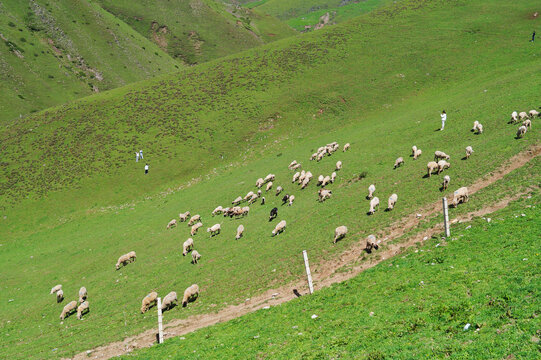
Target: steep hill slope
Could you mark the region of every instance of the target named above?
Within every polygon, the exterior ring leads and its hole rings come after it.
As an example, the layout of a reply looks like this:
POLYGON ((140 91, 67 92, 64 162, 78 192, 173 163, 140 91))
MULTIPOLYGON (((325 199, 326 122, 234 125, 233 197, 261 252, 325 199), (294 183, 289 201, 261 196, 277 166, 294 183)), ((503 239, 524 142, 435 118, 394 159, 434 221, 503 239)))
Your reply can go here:
POLYGON ((121 21, 105 11, 95 3, 88 1, 55 1, 32 0, 28 1, 4 1, 0 3, 0 90, 2 97, 0 104, 0 122, 4 123, 14 117, 91 94, 96 91, 102 91, 177 70, 181 65, 145 38, 121 21))
MULTIPOLYGON (((304 276, 299 251, 307 249, 314 264, 335 259, 361 238, 389 227, 405 216, 420 211, 459 187, 471 184, 519 152, 540 141, 535 125, 523 139, 514 139, 516 125, 506 124, 511 110, 530 110, 538 100, 540 67, 537 47, 521 37, 531 30, 536 3, 493 0, 486 2, 411 1, 394 4, 376 13, 298 38, 291 38, 167 76, 103 93, 43 112, 2 128, 0 135, 3 172, 0 180, 2 195, 0 272, 5 275, 0 296, 1 333, 7 334, 0 350, 1 357, 28 358, 54 358, 66 356, 155 327, 155 315, 139 315, 140 299, 150 291, 181 293, 189 284, 198 283, 203 291, 199 300, 185 309, 178 308, 166 313, 166 321, 218 310, 304 276), (209 215, 217 205, 228 206, 234 198, 255 189, 254 180, 271 172, 276 174, 275 185, 296 196, 294 206, 281 206, 280 197, 266 192, 267 205, 252 204, 249 216, 237 220, 209 215), (344 161, 330 199, 319 204, 314 180, 304 191, 292 183, 287 166, 294 158, 316 176, 333 172, 337 160, 344 161), (49 290, 55 284, 63 283, 67 301, 74 298, 80 286, 87 286, 92 311, 80 322, 74 316, 61 323, 58 318, 63 304, 56 304, 49 290), (203 215, 204 228, 193 238, 203 260, 196 267, 180 254, 181 243, 191 235, 185 223, 166 231, 165 224, 186 210, 203 215), (440 193, 441 175, 423 178, 434 150, 442 150, 451 155, 451 188, 440 193), (313 163, 307 160, 317 147, 332 141, 351 142, 351 149, 313 163), (374 182, 383 205, 374 216, 367 216, 366 188, 374 182), (280 220, 287 220, 287 230, 277 238, 269 237, 275 222, 268 223, 269 210, 278 206, 280 220), (118 256, 132 250, 137 252, 137 261, 115 272, 118 256), (141 162, 135 163, 133 152, 142 148, 152 168, 145 176, 141 162), (331 242, 337 225, 348 225, 349 235, 335 246, 331 242), (400 200, 393 212, 383 212, 387 196, 397 192, 400 200), (450 116, 444 132, 437 132, 440 111, 445 108, 450 116), (204 229, 215 223, 222 223, 222 234, 210 239, 204 229), (470 132, 473 119, 485 124, 485 132, 478 136, 470 132), (407 158, 413 144, 424 150, 420 161, 407 158), (233 234, 240 223, 246 227, 245 237, 235 242, 233 234), (473 146, 476 154, 468 160, 461 160, 466 146, 473 146), (392 164, 399 155, 406 159, 405 166, 393 171, 392 164)), ((522 178, 501 184, 490 196, 476 195, 455 211, 464 211, 533 185, 522 178)), ((539 163, 528 175, 535 185, 539 163)))

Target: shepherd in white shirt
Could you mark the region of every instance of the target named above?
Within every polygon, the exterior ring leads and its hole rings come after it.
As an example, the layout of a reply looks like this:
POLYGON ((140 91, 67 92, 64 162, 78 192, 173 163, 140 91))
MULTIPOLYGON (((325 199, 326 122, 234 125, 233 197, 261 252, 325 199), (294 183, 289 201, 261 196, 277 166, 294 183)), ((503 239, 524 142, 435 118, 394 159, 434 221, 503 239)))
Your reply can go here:
POLYGON ((147 163, 144 168, 145 170, 145 174, 148 174, 149 166, 147 163))
POLYGON ((139 160, 140 155, 138 154, 140 153, 136 152, 136 162, 140 161, 139 160))
POLYGON ((445 122, 447 117, 445 110, 443 110, 440 116, 441 116, 441 119, 442 123, 440 131, 443 131, 445 126, 445 122))
POLYGON ((143 159, 143 150, 140 150, 139 154, 141 159, 143 159))

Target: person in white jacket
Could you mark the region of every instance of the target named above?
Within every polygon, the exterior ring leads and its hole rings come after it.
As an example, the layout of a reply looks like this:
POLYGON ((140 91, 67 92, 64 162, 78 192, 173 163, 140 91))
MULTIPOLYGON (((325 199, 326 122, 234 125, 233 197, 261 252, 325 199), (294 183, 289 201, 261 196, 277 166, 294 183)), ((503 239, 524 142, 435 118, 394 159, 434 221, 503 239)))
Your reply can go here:
POLYGON ((138 154, 140 153, 136 152, 136 162, 140 161, 139 160, 140 155, 138 154))
POLYGON ((147 163, 144 168, 145 172, 145 174, 148 174, 149 166, 147 163))
POLYGON ((443 131, 445 126, 445 122, 447 118, 447 116, 445 110, 443 110, 440 116, 441 116, 441 119, 442 123, 440 131, 443 131))

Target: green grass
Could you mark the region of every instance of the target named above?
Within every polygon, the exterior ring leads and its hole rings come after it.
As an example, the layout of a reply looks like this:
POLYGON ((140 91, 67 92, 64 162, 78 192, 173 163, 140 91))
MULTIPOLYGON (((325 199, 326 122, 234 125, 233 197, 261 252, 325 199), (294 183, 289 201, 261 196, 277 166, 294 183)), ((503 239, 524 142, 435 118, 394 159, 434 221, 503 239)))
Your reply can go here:
MULTIPOLYGON (((140 299, 153 289, 162 294, 198 283, 204 295, 190 307, 165 313, 168 320, 216 310, 303 276, 298 254, 306 248, 313 263, 333 258, 361 238, 440 198, 441 175, 423 180, 427 160, 437 148, 451 154, 451 191, 495 169, 511 156, 540 141, 536 127, 520 140, 513 139, 517 126, 505 124, 512 109, 531 109, 539 98, 539 64, 537 47, 518 35, 530 32, 533 1, 510 4, 502 0, 459 3, 406 1, 343 24, 303 36, 285 39, 244 53, 205 63, 178 73, 127 86, 47 110, 1 128, 0 147, 3 175, 0 179, 2 244, 0 251, 0 272, 5 275, 0 294, 0 330, 5 340, 0 349, 0 357, 25 358, 54 358, 68 355, 132 335, 156 325, 153 314, 139 315, 140 299), (266 206, 253 205, 249 216, 242 220, 210 219, 210 211, 253 189, 254 180, 271 172, 277 175, 276 183, 297 196, 294 206, 280 209, 280 217, 289 221, 287 231, 275 239, 269 236, 273 226, 267 222, 268 211, 280 201, 270 194, 266 206), (166 232, 166 223, 184 210, 202 214, 205 227, 222 221, 222 235, 209 240, 205 231, 195 236, 196 248, 203 256, 200 266, 193 266, 178 253, 189 232, 185 225, 166 232), (292 173, 285 168, 295 158, 316 176, 330 173, 338 159, 345 164, 332 188, 333 198, 322 204, 317 203, 314 184, 302 191, 290 183, 292 173), (87 286, 92 311, 83 322, 71 317, 61 325, 58 318, 61 308, 47 293, 54 284, 63 283, 67 300, 73 298, 80 286, 87 286), (400 195, 395 211, 367 217, 368 204, 363 198, 370 183, 375 183, 383 203, 393 191, 400 195), (334 141, 352 143, 350 152, 336 154, 317 164, 307 160, 319 145, 334 141), (138 251, 138 261, 115 273, 114 264, 119 255, 131 250, 138 251), (152 169, 148 176, 143 175, 142 164, 134 164, 133 151, 143 148, 152 169), (334 227, 345 224, 351 235, 333 247, 331 243, 334 227), (446 108, 450 118, 443 133, 436 132, 441 109, 446 108), (485 125, 485 134, 477 136, 468 131, 475 119, 485 125), (414 143, 425 153, 417 162, 407 157, 414 143), (242 222, 247 230, 241 241, 233 241, 235 228, 242 222), (476 154, 467 161, 460 161, 466 145, 473 145, 476 154), (398 156, 406 157, 405 166, 393 172, 392 165, 398 156), (367 172, 367 178, 355 182, 361 172, 367 172)), ((473 199, 461 211, 486 201, 473 199)), ((493 194, 507 188, 500 183, 493 194)))
POLYGON ((541 198, 538 192, 534 197, 516 202, 505 209, 489 215, 491 222, 478 218, 471 223, 452 226, 452 239, 445 241, 434 238, 347 281, 267 310, 261 310, 234 320, 168 340, 163 344, 122 357, 126 359, 244 359, 248 358, 303 359, 329 358, 358 359, 408 359, 417 358, 484 359, 507 358, 536 359, 539 354, 539 303, 541 283, 537 269, 541 266, 540 253, 541 211, 539 207, 541 198), (470 324, 469 330, 464 330, 465 324, 470 324))

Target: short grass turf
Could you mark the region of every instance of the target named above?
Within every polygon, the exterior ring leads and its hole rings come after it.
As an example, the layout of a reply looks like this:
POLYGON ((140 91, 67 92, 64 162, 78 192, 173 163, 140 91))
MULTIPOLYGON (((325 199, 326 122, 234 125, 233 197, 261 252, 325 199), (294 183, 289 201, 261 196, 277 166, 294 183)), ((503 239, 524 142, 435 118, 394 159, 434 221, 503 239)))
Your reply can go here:
MULTIPOLYGON (((506 124, 511 110, 532 108, 539 95, 537 48, 516 34, 530 32, 532 3, 508 4, 502 1, 449 3, 432 2, 402 2, 369 16, 296 39, 286 39, 262 48, 190 69, 185 73, 129 86, 43 112, 5 128, 0 151, 3 160, 0 271, 6 275, 0 295, 3 342, 0 355, 18 358, 51 358, 65 356, 113 341, 155 326, 154 314, 139 315, 140 299, 150 291, 181 293, 189 284, 198 283, 204 295, 190 307, 166 312, 166 320, 212 311, 234 304, 268 289, 302 277, 302 264, 298 260, 300 250, 307 249, 313 262, 330 259, 356 241, 428 203, 440 200, 441 175, 424 180, 425 166, 435 149, 450 153, 453 166, 445 172, 452 177, 451 190, 470 184, 520 151, 540 141, 535 126, 522 140, 514 139, 516 126, 506 124), (281 207, 278 197, 267 193, 268 206, 253 205, 249 216, 241 220, 210 218, 210 211, 254 189, 254 181, 270 172, 277 174, 276 183, 297 196, 294 207, 281 207), (332 188, 333 198, 319 205, 314 184, 302 191, 290 183, 292 173, 285 168, 295 158, 316 176, 330 173, 338 159, 345 164, 332 188), (204 230, 193 238, 203 258, 201 265, 193 266, 179 254, 182 242, 189 236, 187 226, 165 231, 167 222, 185 210, 203 215, 204 230), (67 301, 75 296, 80 285, 88 287, 91 312, 83 322, 71 317, 61 325, 58 318, 61 308, 47 292, 57 283, 63 283, 67 301), (312 164, 307 159, 318 147, 332 141, 351 142, 351 150, 312 164), (280 218, 289 221, 285 233, 271 240, 268 211, 278 205, 280 218), (383 205, 375 216, 367 217, 366 188, 374 182, 383 205), (139 260, 120 271, 113 270, 118 256, 131 250, 137 251, 139 260), (144 176, 141 163, 136 164, 132 151, 143 148, 152 172, 144 176), (351 234, 333 247, 332 234, 337 225, 347 225, 351 234), (391 214, 382 211, 388 196, 395 191, 399 196, 399 204, 391 214), (223 234, 210 240, 204 228, 220 221, 223 234), (445 131, 437 133, 441 108, 448 110, 449 118, 445 131), (474 119, 484 123, 486 132, 478 137, 469 131, 474 119), (423 149, 424 155, 417 162, 407 157, 413 144, 423 149), (241 222, 247 228, 244 239, 234 242, 234 231, 241 222), (460 160, 469 144, 477 151, 468 161, 460 160), (406 157, 406 166, 391 170, 397 156, 406 157), (452 13, 453 26, 440 20, 452 13), (396 27, 409 30, 397 36, 396 27)), ((458 211, 480 204, 473 200, 458 211)))

